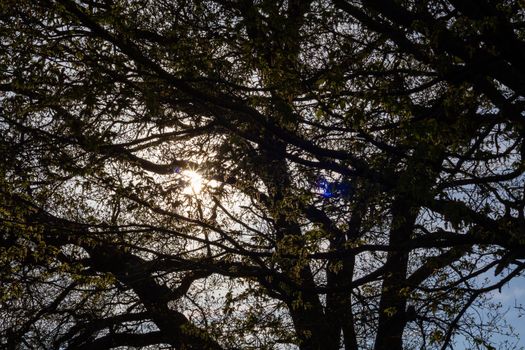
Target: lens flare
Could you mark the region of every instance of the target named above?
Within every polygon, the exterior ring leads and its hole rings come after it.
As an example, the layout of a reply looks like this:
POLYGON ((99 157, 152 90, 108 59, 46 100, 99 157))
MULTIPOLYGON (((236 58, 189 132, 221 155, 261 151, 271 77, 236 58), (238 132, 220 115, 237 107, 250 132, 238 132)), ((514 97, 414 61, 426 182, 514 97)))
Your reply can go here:
POLYGON ((187 194, 196 194, 200 193, 203 187, 203 179, 201 175, 197 172, 193 170, 185 170, 181 173, 187 178, 188 182, 188 186, 184 189, 184 193, 187 194))

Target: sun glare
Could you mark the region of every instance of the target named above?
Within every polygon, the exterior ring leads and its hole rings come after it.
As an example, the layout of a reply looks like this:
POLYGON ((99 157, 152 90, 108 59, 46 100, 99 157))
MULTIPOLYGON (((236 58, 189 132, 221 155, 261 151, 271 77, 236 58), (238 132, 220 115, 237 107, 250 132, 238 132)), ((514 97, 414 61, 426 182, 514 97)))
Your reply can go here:
POLYGON ((189 194, 196 194, 200 193, 203 187, 203 179, 201 175, 195 171, 191 170, 186 170, 181 173, 188 179, 189 184, 187 188, 185 188, 184 193, 189 194))

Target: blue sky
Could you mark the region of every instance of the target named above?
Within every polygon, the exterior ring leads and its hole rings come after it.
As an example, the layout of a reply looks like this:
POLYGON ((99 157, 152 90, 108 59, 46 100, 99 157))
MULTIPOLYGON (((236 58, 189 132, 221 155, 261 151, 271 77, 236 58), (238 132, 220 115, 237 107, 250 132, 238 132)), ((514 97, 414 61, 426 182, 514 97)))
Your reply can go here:
POLYGON ((525 348, 525 319, 524 310, 520 313, 516 306, 521 305, 525 309, 525 277, 523 276, 513 280, 501 289, 501 293, 497 292, 493 292, 493 300, 497 302, 501 302, 505 310, 509 309, 505 318, 509 324, 511 324, 519 335, 517 346, 525 348))
MULTIPOLYGON (((495 334, 491 335, 490 343, 495 346, 497 350, 510 349, 525 349, 525 276, 521 276, 516 278, 501 288, 501 292, 495 291, 489 297, 488 302, 500 303, 502 307, 499 311, 504 314, 503 319, 514 328, 514 332, 519 336, 511 338, 503 335, 495 334), (507 346, 503 345, 507 340, 507 346), (521 305, 521 311, 518 309, 521 305), (502 348, 497 346, 502 345, 502 348)), ((487 350, 485 346, 481 345, 477 348, 472 348, 460 334, 455 339, 453 347, 454 350, 463 350, 467 349, 478 350, 487 350)), ((479 314, 480 321, 486 322, 489 318, 486 311, 479 314)), ((494 282, 496 277, 484 275, 494 282)))

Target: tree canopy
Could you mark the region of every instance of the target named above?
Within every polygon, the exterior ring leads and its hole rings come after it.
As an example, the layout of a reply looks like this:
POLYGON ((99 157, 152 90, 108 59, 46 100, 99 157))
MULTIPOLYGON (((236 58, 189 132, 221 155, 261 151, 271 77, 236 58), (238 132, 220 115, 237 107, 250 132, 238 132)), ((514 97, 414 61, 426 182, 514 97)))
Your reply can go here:
POLYGON ((358 350, 452 349, 459 338, 480 349, 505 348, 491 339, 494 333, 509 331, 489 296, 525 270, 525 4, 518 0, 128 0, 2 0, 0 8, 0 347, 8 349, 108 349, 113 348, 358 350), (480 311, 491 317, 487 322, 479 322, 480 311))

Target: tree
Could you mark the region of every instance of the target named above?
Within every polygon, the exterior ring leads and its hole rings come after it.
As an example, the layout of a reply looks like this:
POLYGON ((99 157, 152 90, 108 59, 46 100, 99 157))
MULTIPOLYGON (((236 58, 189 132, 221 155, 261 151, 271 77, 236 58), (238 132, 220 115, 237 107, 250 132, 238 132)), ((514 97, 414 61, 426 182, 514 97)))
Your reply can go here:
POLYGON ((0 6, 1 175, 0 306, 1 346, 10 349, 103 349, 114 348, 237 349, 449 349, 460 335, 477 348, 495 348, 490 335, 505 329, 489 294, 523 274, 525 254, 524 179, 525 28, 523 3, 516 0, 437 1, 349 0, 316 1, 216 0, 45 0, 37 2, 3 0, 0 6), (481 324, 475 316, 478 309, 496 311, 491 322, 481 324))

